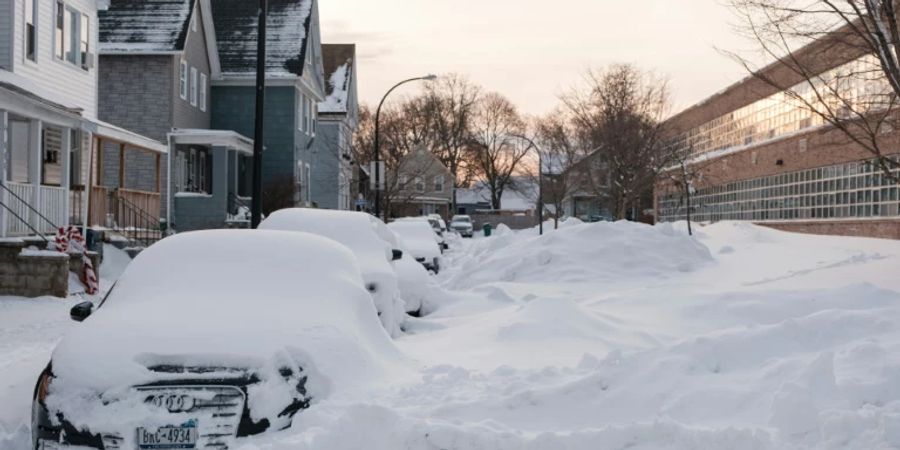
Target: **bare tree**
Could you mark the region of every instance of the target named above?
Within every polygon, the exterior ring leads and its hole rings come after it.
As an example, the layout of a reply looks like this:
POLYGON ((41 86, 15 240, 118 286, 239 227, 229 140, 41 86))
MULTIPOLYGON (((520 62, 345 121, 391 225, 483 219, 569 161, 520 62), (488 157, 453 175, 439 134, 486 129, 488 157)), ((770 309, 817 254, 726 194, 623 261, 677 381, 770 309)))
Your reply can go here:
POLYGON ((611 209, 618 219, 625 219, 628 209, 652 190, 657 176, 670 162, 664 139, 662 120, 669 109, 669 98, 666 80, 629 65, 614 65, 602 71, 589 71, 585 77, 586 86, 563 97, 562 101, 571 117, 572 127, 583 148, 597 149, 586 162, 596 167, 580 171, 587 177, 588 184, 598 197, 608 196, 611 209))
MULTIPOLYGON (((447 74, 427 86, 423 95, 425 100, 425 113, 428 118, 433 137, 431 150, 451 172, 455 179, 455 187, 467 186, 472 180, 476 168, 471 162, 470 131, 476 106, 482 90, 463 76, 456 74, 447 74)), ((454 188, 453 203, 453 210, 456 210, 456 192, 454 188)))
POLYGON ((516 107, 507 99, 498 93, 488 93, 479 100, 473 119, 471 140, 474 164, 478 175, 490 192, 492 208, 500 209, 503 192, 511 183, 512 178, 523 159, 529 153, 530 147, 514 136, 521 133, 524 127, 524 123, 516 107))
POLYGON ((810 114, 797 128, 818 124, 829 125, 845 138, 871 154, 877 166, 888 179, 900 183, 900 173, 891 171, 900 167, 900 163, 888 154, 894 150, 886 141, 885 134, 900 127, 900 115, 895 111, 900 95, 900 30, 897 0, 729 0, 731 5, 741 18, 744 30, 758 45, 762 55, 777 62, 760 70, 753 65, 749 59, 733 53, 729 53, 756 78, 775 90, 783 92, 793 106, 810 114))
POLYGON ((585 155, 584 149, 579 145, 566 112, 562 110, 556 110, 535 120, 533 125, 536 141, 540 148, 541 156, 539 163, 541 173, 531 176, 533 185, 541 184, 541 194, 544 205, 552 208, 551 214, 554 220, 554 228, 558 228, 559 220, 565 208, 565 201, 581 189, 581 176, 575 168, 585 155))

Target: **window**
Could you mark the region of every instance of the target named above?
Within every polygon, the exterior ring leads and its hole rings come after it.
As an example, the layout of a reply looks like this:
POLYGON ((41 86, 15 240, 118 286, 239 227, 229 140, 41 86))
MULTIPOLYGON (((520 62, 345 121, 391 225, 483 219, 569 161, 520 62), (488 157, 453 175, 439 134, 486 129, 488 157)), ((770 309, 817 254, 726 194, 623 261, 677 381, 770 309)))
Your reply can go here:
POLYGON ((298 98, 297 109, 297 130, 305 132, 306 118, 306 99, 304 95, 300 93, 298 98))
POLYGON ((190 83, 191 81, 190 90, 190 104, 193 106, 197 106, 198 98, 198 73, 197 68, 191 67, 190 72, 190 83))
POLYGON ((177 187, 179 192, 212 194, 212 159, 211 154, 208 149, 200 147, 191 147, 187 149, 180 149, 177 161, 181 166, 178 180, 179 184, 177 187))
POLYGON ((66 7, 64 10, 64 27, 68 27, 68 30, 64 29, 64 47, 65 61, 66 61, 72 64, 78 65, 80 61, 78 50, 76 48, 77 43, 80 39, 80 34, 78 30, 80 15, 71 8, 66 7))
POLYGON ((205 112, 207 107, 207 78, 206 74, 201 73, 200 78, 200 109, 205 112))
POLYGON ((83 69, 88 70, 91 64, 89 49, 90 34, 89 17, 85 14, 81 14, 80 39, 80 44, 79 48, 80 52, 80 62, 83 69))
POLYGON ((309 101, 305 96, 301 96, 302 104, 301 129, 304 133, 308 134, 309 130, 309 118, 310 114, 309 109, 309 101))
POLYGON ((418 192, 424 192, 425 190, 425 183, 423 178, 421 177, 415 177, 415 190, 418 192))
POLYGON ((309 202, 311 201, 311 167, 309 163, 305 163, 305 171, 306 193, 306 201, 309 202))
POLYGON ((182 100, 187 100, 188 90, 188 67, 186 61, 182 60, 180 64, 180 96, 182 100))
POLYGON ((315 136, 317 128, 317 114, 318 116, 317 107, 317 102, 310 100, 311 116, 311 136, 315 136))
POLYGON ((313 118, 313 103, 312 99, 308 98, 307 101, 307 130, 308 134, 314 135, 313 126, 314 121, 313 118))
POLYGON ((56 58, 62 60, 65 56, 64 50, 65 44, 64 32, 65 26, 65 5, 59 1, 56 4, 56 15, 54 41, 55 43, 54 54, 56 58))
POLYGON ((444 176, 442 175, 440 176, 436 176, 434 179, 434 191, 437 192, 443 192, 444 188, 444 176))
POLYGON ((36 26, 37 10, 37 0, 25 0, 25 52, 27 60, 36 61, 37 30, 36 26))

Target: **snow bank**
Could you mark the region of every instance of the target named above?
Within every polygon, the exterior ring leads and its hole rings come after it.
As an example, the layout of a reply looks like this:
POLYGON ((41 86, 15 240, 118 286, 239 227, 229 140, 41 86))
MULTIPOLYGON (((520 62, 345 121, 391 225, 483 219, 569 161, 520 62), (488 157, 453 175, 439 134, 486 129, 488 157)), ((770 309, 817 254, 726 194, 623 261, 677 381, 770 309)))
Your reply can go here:
POLYGON ((462 268, 450 284, 457 288, 466 288, 497 281, 512 282, 611 282, 626 278, 666 278, 694 270, 713 261, 707 247, 666 227, 655 227, 627 222, 579 224, 566 224, 558 230, 547 230, 543 236, 531 236, 521 237, 515 232, 499 229, 497 235, 477 242, 466 259, 458 261, 462 268))

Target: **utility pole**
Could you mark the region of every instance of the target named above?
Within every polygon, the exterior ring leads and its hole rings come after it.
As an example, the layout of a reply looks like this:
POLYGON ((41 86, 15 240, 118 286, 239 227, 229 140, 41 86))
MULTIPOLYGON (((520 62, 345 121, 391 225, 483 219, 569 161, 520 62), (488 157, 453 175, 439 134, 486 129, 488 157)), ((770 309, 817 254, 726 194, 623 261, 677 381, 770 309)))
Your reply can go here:
POLYGON ((264 115, 266 71, 266 42, 267 0, 259 0, 259 5, 257 59, 255 124, 254 137, 253 169, 252 206, 251 228, 256 229, 262 220, 262 156, 264 145, 264 115))

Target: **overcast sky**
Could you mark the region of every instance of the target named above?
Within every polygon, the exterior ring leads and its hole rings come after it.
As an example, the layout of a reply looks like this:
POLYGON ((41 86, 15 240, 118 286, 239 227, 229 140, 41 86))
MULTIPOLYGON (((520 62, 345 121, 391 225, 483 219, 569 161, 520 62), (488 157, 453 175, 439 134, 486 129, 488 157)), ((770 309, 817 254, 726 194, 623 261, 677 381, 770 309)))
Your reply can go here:
POLYGON ((715 49, 746 50, 751 45, 734 31, 735 18, 720 0, 434 0, 321 0, 319 4, 324 43, 357 43, 359 60, 359 88, 362 101, 374 104, 393 83, 407 77, 432 73, 460 72, 487 89, 497 91, 509 97, 527 114, 548 113, 557 103, 557 97, 577 83, 586 69, 618 62, 629 62, 670 77, 676 111, 710 95, 745 76, 745 71, 715 49))

